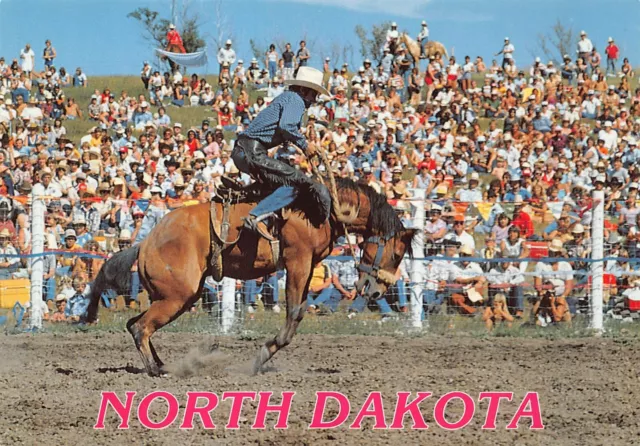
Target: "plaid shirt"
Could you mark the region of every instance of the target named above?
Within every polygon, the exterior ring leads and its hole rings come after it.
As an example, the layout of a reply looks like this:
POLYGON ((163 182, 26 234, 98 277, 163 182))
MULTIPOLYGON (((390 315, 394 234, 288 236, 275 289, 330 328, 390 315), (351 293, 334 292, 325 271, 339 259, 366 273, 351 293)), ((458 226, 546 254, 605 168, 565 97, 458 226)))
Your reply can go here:
POLYGON ((269 148, 274 147, 286 141, 290 141, 303 150, 307 148, 307 143, 304 137, 299 130, 303 116, 306 110, 305 104, 302 99, 297 93, 286 91, 281 94, 265 109, 254 119, 243 134, 248 137, 259 141, 269 148))
POLYGON ((81 205, 73 207, 72 215, 72 219, 75 220, 79 217, 84 217, 86 224, 87 228, 87 232, 92 233, 97 232, 100 228, 100 212, 93 205, 88 208, 81 205))
POLYGON ((338 260, 327 260, 327 264, 328 264, 333 274, 337 275, 339 280, 343 287, 347 290, 351 290, 355 288, 355 284, 358 279, 358 272, 356 268, 355 263, 353 259, 344 261, 338 260))

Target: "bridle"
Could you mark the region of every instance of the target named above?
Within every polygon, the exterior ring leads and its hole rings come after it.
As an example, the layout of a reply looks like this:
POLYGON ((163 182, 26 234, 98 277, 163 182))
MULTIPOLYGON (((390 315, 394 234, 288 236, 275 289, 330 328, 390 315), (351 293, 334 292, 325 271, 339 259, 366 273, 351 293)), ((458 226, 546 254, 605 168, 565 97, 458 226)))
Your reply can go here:
POLYGON ((389 286, 396 284, 395 275, 392 274, 380 269, 380 265, 385 245, 391 238, 395 237, 395 232, 385 236, 377 235, 370 235, 365 241, 365 243, 373 243, 377 244, 376 252, 373 263, 370 266, 359 262, 357 266, 358 271, 367 274, 373 278, 382 282, 389 286))

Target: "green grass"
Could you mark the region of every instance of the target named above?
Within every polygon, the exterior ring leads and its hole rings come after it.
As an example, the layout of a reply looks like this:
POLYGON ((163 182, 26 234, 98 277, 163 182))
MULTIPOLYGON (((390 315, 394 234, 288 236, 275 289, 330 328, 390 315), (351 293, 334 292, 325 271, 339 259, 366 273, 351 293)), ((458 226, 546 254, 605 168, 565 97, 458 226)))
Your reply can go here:
MULTIPOLYGON (((422 330, 414 330, 411 326, 409 314, 401 314, 394 320, 382 322, 378 314, 366 312, 353 319, 348 319, 346 309, 326 316, 314 315, 307 315, 299 326, 298 333, 305 334, 319 334, 335 336, 349 336, 360 335, 364 336, 421 337, 426 336, 467 337, 489 339, 496 337, 531 338, 554 340, 594 336, 589 326, 589 317, 581 315, 575 318, 570 325, 562 325, 543 328, 517 321, 511 327, 499 326, 489 333, 481 319, 446 314, 434 315, 424 322, 422 330)), ((230 335, 245 340, 264 340, 276 334, 285 323, 285 312, 278 314, 264 311, 261 306, 255 314, 236 312, 235 324, 230 335)), ((59 334, 88 332, 95 333, 107 333, 126 332, 126 321, 138 313, 130 310, 119 312, 115 312, 102 308, 99 314, 99 321, 96 325, 87 327, 63 323, 53 324, 45 322, 43 328, 46 332, 59 334)), ((215 313, 211 315, 199 310, 193 313, 186 313, 161 330, 165 332, 199 333, 222 335, 219 318, 215 313)), ((640 324, 624 322, 605 318, 605 330, 603 337, 616 339, 623 343, 634 342, 640 338, 640 324)), ((6 334, 17 334, 23 330, 15 328, 15 320, 9 315, 7 322, 0 330, 6 334)))

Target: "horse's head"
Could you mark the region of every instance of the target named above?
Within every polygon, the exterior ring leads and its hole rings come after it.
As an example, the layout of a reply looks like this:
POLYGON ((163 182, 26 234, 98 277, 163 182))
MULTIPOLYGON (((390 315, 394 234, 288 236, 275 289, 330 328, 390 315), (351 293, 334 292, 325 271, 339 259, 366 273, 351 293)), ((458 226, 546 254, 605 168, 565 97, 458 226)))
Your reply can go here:
POLYGON ((366 237, 362 246, 362 256, 358 266, 359 274, 359 279, 355 286, 358 294, 368 300, 377 300, 385 294, 388 288, 396 283, 396 276, 399 266, 407 251, 411 252, 411 243, 415 230, 411 229, 405 229, 399 234, 394 234, 386 236, 372 235, 366 237))
POLYGON ((378 299, 386 292, 389 286, 395 284, 395 279, 398 268, 405 254, 411 247, 411 241, 415 231, 404 227, 397 214, 387 201, 386 197, 368 186, 354 183, 348 180, 338 179, 337 186, 340 204, 336 210, 336 219, 343 224, 351 231, 360 234, 365 238, 361 247, 362 255, 358 268, 359 272, 359 279, 355 286, 358 294, 368 299, 378 299))

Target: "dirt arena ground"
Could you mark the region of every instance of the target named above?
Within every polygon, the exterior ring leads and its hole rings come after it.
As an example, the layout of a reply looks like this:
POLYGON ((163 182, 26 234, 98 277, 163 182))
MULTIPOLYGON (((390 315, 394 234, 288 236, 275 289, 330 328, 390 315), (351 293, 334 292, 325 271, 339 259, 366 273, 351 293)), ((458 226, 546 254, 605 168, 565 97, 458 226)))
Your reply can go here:
MULTIPOLYGON (((154 379, 139 373, 140 359, 126 333, 91 332, 66 334, 2 335, 0 351, 0 445, 195 444, 263 445, 382 444, 394 445, 433 444, 634 444, 640 433, 640 350, 638 340, 584 338, 559 341, 499 337, 489 339, 432 337, 405 339, 398 337, 335 337, 316 335, 301 335, 272 361, 272 370, 260 376, 250 376, 246 370, 262 341, 245 341, 232 338, 214 338, 210 335, 179 333, 159 333, 154 339, 160 355, 176 370, 173 376, 154 379), (382 391, 389 423, 397 391, 432 391, 436 397, 453 390, 464 391, 477 398, 480 391, 512 391, 519 403, 528 391, 539 392, 545 430, 530 431, 526 420, 516 432, 504 429, 517 408, 517 403, 502 403, 496 431, 482 431, 487 402, 479 403, 473 421, 461 431, 446 431, 436 426, 433 417, 434 398, 421 403, 422 411, 430 428, 425 431, 374 431, 369 423, 360 430, 308 431, 316 390, 337 390, 349 395, 352 405, 350 424, 369 391, 382 391), (132 417, 130 430, 118 430, 115 414, 107 416, 106 430, 94 430, 102 390, 116 391, 124 399, 124 391, 136 390, 139 396, 160 389, 183 395, 188 391, 270 391, 296 390, 288 431, 251 431, 256 403, 246 405, 239 431, 224 430, 230 405, 224 401, 213 413, 217 429, 209 432, 199 427, 191 431, 179 430, 179 421, 162 431, 147 431, 132 417), (197 348, 219 342, 218 350, 194 362, 197 348)), ((161 419, 167 407, 153 402, 151 414, 161 419)), ((459 408, 453 403, 447 413, 453 417, 459 408)), ((182 397, 179 420, 185 405, 182 397)), ((273 426, 275 416, 267 419, 273 426)))

